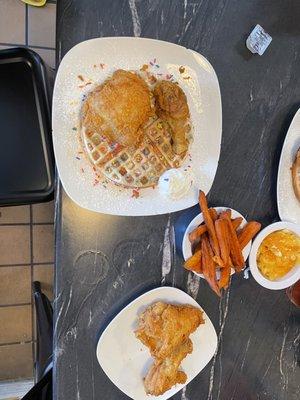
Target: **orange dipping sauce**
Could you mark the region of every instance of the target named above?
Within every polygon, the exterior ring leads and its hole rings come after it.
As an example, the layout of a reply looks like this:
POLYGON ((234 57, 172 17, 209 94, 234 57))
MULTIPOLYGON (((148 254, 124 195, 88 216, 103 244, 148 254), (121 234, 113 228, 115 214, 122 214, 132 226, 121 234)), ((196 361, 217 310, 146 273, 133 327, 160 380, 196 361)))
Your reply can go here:
POLYGON ((273 281, 284 276, 298 264, 300 263, 300 237, 292 231, 285 229, 282 230, 274 231, 265 238, 260 245, 257 255, 257 262, 260 272, 268 279, 273 281))

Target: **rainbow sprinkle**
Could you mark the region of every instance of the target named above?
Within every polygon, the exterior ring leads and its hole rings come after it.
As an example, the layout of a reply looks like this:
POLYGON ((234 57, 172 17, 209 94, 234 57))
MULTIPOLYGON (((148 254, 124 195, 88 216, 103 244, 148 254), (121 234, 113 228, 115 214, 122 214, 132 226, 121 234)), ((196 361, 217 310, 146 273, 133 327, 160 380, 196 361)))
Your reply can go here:
POLYGON ((159 68, 159 65, 157 64, 157 60, 155 57, 154 59, 149 61, 149 63, 151 66, 155 66, 155 67, 159 68))
POLYGON ((77 87, 81 89, 87 86, 92 84, 92 82, 88 82, 82 85, 80 85, 77 87))
POLYGON ((130 197, 134 198, 138 198, 140 195, 139 191, 137 189, 133 189, 132 192, 132 196, 130 197))

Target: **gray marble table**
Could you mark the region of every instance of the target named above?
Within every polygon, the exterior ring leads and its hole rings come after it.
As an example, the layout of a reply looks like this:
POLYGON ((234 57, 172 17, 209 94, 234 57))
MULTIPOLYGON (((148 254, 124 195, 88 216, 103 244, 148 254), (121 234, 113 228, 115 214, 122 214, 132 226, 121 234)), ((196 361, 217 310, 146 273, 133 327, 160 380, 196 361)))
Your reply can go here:
MULTIPOLYGON (((284 291, 270 291, 258 286, 252 278, 244 279, 243 275, 233 277, 231 287, 220 301, 208 288, 206 282, 197 279, 182 268, 182 258, 179 250, 182 233, 190 220, 199 210, 197 206, 183 212, 155 217, 119 217, 97 214, 81 209, 59 188, 57 196, 56 250, 54 360, 54 398, 58 400, 116 400, 128 398, 112 384, 98 365, 95 354, 95 346, 99 332, 116 313, 131 299, 149 289, 162 284, 176 286, 188 292, 201 304, 213 321, 219 337, 218 351, 212 361, 184 390, 172 398, 179 400, 237 400, 241 399, 292 400, 299 399, 300 381, 299 359, 300 355, 300 312, 288 301, 284 291), (171 249, 171 258, 163 248, 163 242, 171 249), (162 263, 168 265, 163 275, 162 263)), ((177 43, 202 53, 213 65, 218 75, 222 94, 223 116, 223 133, 221 157, 215 180, 209 195, 210 205, 226 205, 238 210, 247 217, 260 220, 265 225, 277 220, 276 191, 277 168, 282 144, 292 117, 300 103, 300 2, 290 0, 213 0, 192 1, 162 0, 119 1, 113 0, 59 0, 57 8, 57 44, 59 61, 72 46, 86 39, 105 36, 139 36, 155 38, 177 43), (258 22, 273 36, 273 41, 263 57, 251 55, 245 47, 245 38, 258 22)))

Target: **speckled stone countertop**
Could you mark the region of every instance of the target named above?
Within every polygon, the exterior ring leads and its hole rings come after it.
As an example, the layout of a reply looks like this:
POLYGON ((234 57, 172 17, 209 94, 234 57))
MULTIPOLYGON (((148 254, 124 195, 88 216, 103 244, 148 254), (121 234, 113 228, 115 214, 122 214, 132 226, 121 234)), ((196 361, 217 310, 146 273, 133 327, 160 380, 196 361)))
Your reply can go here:
MULTIPOLYGON (((54 398, 58 400, 116 400, 128 398, 111 383, 97 363, 95 349, 98 331, 129 301, 149 289, 162 284, 177 286, 195 297, 210 317, 218 333, 219 343, 216 355, 203 371, 181 392, 172 397, 177 400, 237 400, 241 399, 296 400, 300 395, 300 312, 288 300, 284 291, 271 291, 258 286, 251 276, 246 280, 243 275, 233 277, 231 287, 220 301, 212 292, 204 281, 183 270, 180 249, 182 234, 191 218, 199 212, 198 206, 175 214, 151 217, 119 217, 97 214, 84 210, 71 201, 59 186, 57 195, 56 250, 54 361, 54 398)), ((212 63, 218 75, 222 96, 223 118, 223 137, 219 167, 209 197, 210 205, 226 205, 238 210, 248 218, 260 220, 265 225, 278 220, 276 200, 276 177, 281 147, 290 122, 300 103, 299 65, 300 61, 300 3, 295 1, 227 0, 203 1, 151 0, 130 1, 60 0, 57 5, 57 56, 59 61, 72 46, 86 39, 105 36, 139 36, 155 38, 177 43, 200 52, 212 63), (263 56, 253 55, 245 48, 245 38, 257 23, 261 24, 274 39, 263 56)))

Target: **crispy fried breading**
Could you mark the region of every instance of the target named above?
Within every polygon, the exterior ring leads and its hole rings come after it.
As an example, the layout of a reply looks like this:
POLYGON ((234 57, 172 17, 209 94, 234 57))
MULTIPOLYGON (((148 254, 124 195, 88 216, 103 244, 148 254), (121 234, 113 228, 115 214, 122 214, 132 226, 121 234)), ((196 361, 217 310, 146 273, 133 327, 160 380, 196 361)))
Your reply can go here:
POLYGON ((201 310, 189 305, 173 305, 161 302, 156 302, 145 310, 139 318, 139 323, 138 328, 135 332, 137 338, 141 340, 149 349, 155 360, 144 381, 146 392, 150 394, 158 395, 163 393, 177 383, 184 383, 186 380, 186 374, 179 370, 180 364, 187 354, 192 352, 193 347, 189 335, 195 331, 200 324, 204 323, 201 310))
POLYGON ((172 130, 173 150, 176 154, 182 154, 187 152, 188 146, 187 134, 190 129, 188 122, 190 116, 186 96, 182 89, 176 84, 170 81, 162 80, 157 83, 154 89, 154 94, 157 107, 157 112, 160 117, 168 122, 172 130))
POLYGON ((82 107, 82 125, 87 131, 100 133, 107 137, 111 140, 125 146, 132 146, 137 144, 142 133, 142 127, 148 120, 152 112, 150 98, 150 91, 143 79, 136 74, 128 71, 118 70, 113 73, 112 77, 92 91, 88 96, 82 107))
POLYGON ((151 367, 145 378, 144 383, 145 389, 147 393, 153 395, 157 396, 163 393, 168 390, 177 383, 181 383, 182 384, 186 382, 187 377, 184 372, 179 370, 180 365, 182 360, 185 358, 187 354, 191 353, 193 349, 193 345, 191 339, 186 339, 188 340, 176 347, 172 353, 168 357, 161 360, 156 360, 151 367))
POLYGON ((190 334, 195 331, 200 324, 203 323, 202 314, 201 310, 188 305, 177 306, 161 302, 157 302, 151 306, 140 316, 138 329, 136 331, 136 337, 140 339, 150 350, 152 356, 158 358, 163 358, 168 356, 177 346, 186 341, 190 334))
POLYGON ((300 202, 300 148, 299 148, 296 155, 294 162, 291 169, 292 173, 292 179, 294 191, 297 198, 300 202))

